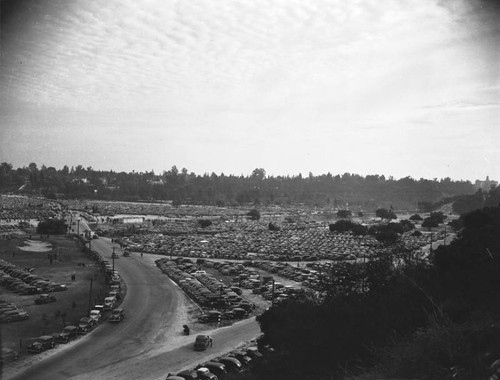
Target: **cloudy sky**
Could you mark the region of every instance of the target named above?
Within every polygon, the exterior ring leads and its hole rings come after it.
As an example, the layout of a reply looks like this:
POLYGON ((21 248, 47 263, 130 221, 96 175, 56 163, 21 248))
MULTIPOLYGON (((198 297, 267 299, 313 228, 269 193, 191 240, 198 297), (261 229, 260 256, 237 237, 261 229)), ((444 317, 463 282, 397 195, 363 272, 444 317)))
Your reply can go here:
POLYGON ((473 0, 63 0, 2 0, 0 95, 0 161, 19 167, 34 163, 57 167, 82 165, 104 170, 162 172, 174 165, 198 173, 249 174, 259 166, 274 175, 346 173, 391 175, 395 177, 468 179, 489 177, 500 180, 500 25, 498 1, 473 0))

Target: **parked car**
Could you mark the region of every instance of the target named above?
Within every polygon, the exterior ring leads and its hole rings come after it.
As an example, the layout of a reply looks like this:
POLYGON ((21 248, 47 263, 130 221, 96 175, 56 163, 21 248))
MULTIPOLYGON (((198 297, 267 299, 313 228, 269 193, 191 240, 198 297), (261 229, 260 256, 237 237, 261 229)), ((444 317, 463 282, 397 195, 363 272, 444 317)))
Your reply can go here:
POLYGON ((241 363, 238 359, 226 356, 225 356, 212 360, 223 364, 224 364, 228 372, 239 373, 243 371, 243 367, 241 363))
POLYGON ((106 297, 104 300, 104 310, 110 310, 113 308, 116 301, 116 297, 112 296, 110 297, 106 297))
POLYGON ((196 370, 199 379, 202 380, 218 380, 218 377, 209 370, 209 369, 205 367, 201 367, 196 370))
POLYGON ((125 316, 124 310, 122 308, 118 308, 113 310, 112 310, 111 314, 109 318, 109 321, 115 323, 119 322, 123 320, 125 316))
POLYGON ((28 285, 19 293, 22 295, 26 295, 39 294, 43 292, 44 291, 40 288, 35 287, 35 286, 28 285))
POLYGON ((29 314, 25 311, 23 309, 19 309, 17 310, 13 310, 4 312, 0 317, 0 323, 6 323, 25 320, 29 318, 29 314))
POLYGON ((56 336, 55 340, 59 343, 67 343, 71 340, 76 339, 78 336, 78 327, 76 326, 66 326, 60 334, 56 336))
POLYGON ((81 336, 82 335, 86 334, 91 331, 94 326, 95 326, 96 322, 95 320, 89 317, 82 317, 79 322, 78 325, 78 332, 81 336))
POLYGON ((54 302, 57 300, 55 296, 47 294, 40 294, 40 296, 39 297, 35 299, 35 304, 39 305, 54 302))
POLYGON ((50 291, 53 292, 67 291, 68 289, 68 287, 66 285, 62 284, 50 284, 49 287, 50 291))
POLYGON ((209 346, 210 342, 210 337, 207 335, 197 335, 194 344, 194 349, 198 351, 200 351, 204 350, 209 346))
POLYGON ((208 368, 211 372, 217 376, 219 380, 223 380, 226 376, 227 375, 227 371, 225 365, 222 363, 211 361, 204 363, 200 366, 203 367, 208 368))
POLYGON ((51 336, 40 336, 42 337, 37 338, 34 342, 27 347, 27 351, 31 353, 39 353, 52 348, 56 346, 55 338, 51 336))
POLYGON ((182 378, 185 380, 198 380, 199 378, 197 372, 193 370, 185 370, 180 372, 175 375, 182 378))
POLYGON ((252 359, 248 356, 247 356, 245 351, 237 350, 236 350, 228 354, 229 357, 233 357, 237 359, 241 362, 243 366, 248 367, 250 367, 253 363, 252 359))
POLYGON ((246 349, 246 355, 250 357, 255 361, 261 360, 263 358, 263 354, 259 351, 257 347, 250 347, 246 349))
POLYGON ((89 316, 97 322, 99 322, 101 320, 102 316, 100 311, 98 310, 91 310, 89 316))
POLYGON ((19 353, 16 351, 9 348, 2 348, 0 351, 0 367, 9 362, 16 361, 19 357, 19 353))
POLYGON ((198 318, 199 322, 204 323, 217 322, 221 320, 222 313, 221 312, 212 310, 213 311, 209 311, 205 314, 203 314, 198 318))

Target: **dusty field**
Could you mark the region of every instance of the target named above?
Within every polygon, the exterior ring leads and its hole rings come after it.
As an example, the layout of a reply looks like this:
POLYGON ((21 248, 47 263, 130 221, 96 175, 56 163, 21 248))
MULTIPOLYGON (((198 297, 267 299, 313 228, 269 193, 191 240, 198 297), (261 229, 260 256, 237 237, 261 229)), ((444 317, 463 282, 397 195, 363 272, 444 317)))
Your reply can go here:
POLYGON ((29 320, 4 324, 0 324, 1 346, 12 348, 26 354, 25 349, 32 339, 42 335, 60 332, 64 326, 72 324, 88 314, 89 302, 93 305, 101 300, 105 295, 104 275, 95 264, 82 250, 75 240, 65 237, 53 236, 41 242, 38 235, 31 235, 32 244, 25 239, 0 240, 0 258, 16 265, 21 268, 34 268, 33 273, 48 279, 52 282, 62 283, 68 286, 68 291, 52 293, 58 298, 56 302, 43 305, 35 305, 34 301, 39 295, 20 295, 0 285, 0 299, 13 303, 17 306, 26 310, 30 316, 29 320), (35 249, 23 250, 17 247, 48 247, 50 243, 52 249, 39 252, 35 249), (51 263, 48 255, 57 253, 57 259, 51 263), (76 277, 75 281, 71 281, 71 276, 74 271, 76 277), (90 286, 92 278, 92 294, 90 294, 90 286), (79 267, 78 262, 86 265, 79 267))

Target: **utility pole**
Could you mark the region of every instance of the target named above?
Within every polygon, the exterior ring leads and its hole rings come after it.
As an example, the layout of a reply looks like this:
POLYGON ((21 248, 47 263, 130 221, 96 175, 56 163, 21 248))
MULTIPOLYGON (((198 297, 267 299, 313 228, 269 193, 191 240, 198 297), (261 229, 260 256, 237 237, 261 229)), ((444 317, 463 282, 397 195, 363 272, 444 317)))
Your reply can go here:
POLYGON ((115 248, 117 247, 113 246, 112 249, 113 249, 112 258, 113 276, 114 275, 115 265, 115 248))
POLYGON ((274 306, 275 292, 275 281, 273 277, 272 282, 272 306, 274 306))
POLYGON ((170 259, 172 262, 172 257, 174 245, 174 240, 172 234, 171 236, 171 240, 170 259))
POLYGON ((90 284, 89 301, 88 312, 90 316, 91 305, 92 293, 92 291, 93 279, 90 279, 90 284))

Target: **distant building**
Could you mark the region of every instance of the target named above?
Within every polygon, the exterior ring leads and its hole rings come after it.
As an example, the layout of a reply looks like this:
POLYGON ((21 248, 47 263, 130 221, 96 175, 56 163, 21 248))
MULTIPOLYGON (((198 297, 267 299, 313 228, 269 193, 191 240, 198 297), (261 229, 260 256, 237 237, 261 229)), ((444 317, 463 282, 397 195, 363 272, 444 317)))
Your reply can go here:
POLYGON ((113 223, 121 223, 125 224, 144 223, 145 219, 145 217, 143 216, 124 216, 120 217, 117 217, 113 218, 113 223))
POLYGON ((490 180, 488 175, 486 178, 487 179, 483 181, 477 180, 476 179, 474 187, 475 185, 476 190, 478 190, 480 189, 484 191, 488 191, 490 190, 492 186, 498 186, 498 182, 493 180, 490 180))

